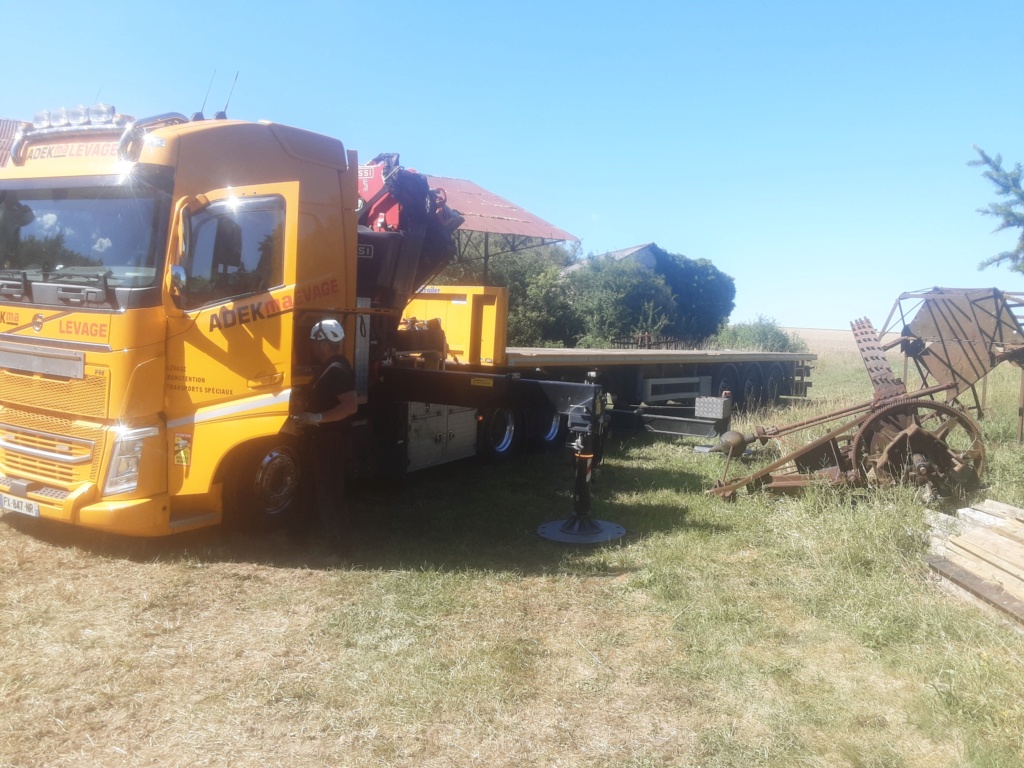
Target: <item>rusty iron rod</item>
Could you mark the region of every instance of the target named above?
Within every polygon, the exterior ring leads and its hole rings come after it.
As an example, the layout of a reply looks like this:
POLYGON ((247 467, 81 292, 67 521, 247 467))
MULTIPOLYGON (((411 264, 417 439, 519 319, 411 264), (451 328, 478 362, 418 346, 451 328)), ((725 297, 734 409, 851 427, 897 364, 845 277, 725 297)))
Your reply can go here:
POLYGON ((813 441, 779 459, 758 471, 733 482, 727 485, 713 488, 707 492, 718 495, 725 495, 741 488, 783 466, 800 455, 823 445, 853 428, 858 426, 874 414, 870 410, 851 421, 846 423, 813 441))
POLYGON ((1019 398, 1018 411, 1017 438, 1018 444, 1024 441, 1024 366, 1021 369, 1021 381, 1019 398))
POLYGON ((813 418, 776 428, 770 433, 765 433, 766 437, 773 438, 787 435, 806 428, 826 423, 863 410, 872 410, 896 400, 909 399, 917 399, 946 390, 952 385, 940 384, 923 389, 878 401, 866 401, 813 418))

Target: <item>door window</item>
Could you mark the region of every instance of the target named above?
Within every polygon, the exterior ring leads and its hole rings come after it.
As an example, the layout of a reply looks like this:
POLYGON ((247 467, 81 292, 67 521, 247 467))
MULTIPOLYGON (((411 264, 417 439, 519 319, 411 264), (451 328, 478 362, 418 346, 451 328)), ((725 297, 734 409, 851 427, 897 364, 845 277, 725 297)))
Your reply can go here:
POLYGON ((184 265, 187 275, 187 287, 184 293, 185 309, 191 309, 232 300, 251 294, 265 291, 283 284, 284 198, 272 196, 216 201, 191 218, 190 251, 184 265))

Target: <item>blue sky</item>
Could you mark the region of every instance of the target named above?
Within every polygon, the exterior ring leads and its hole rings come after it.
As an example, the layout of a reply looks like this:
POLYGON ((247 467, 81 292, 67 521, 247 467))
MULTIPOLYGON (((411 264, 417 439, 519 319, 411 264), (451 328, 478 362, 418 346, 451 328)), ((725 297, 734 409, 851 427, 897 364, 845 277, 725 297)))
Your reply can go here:
POLYGON ((653 241, 672 253, 708 259, 737 281, 736 322, 766 316, 792 327, 842 328, 863 315, 881 325, 898 293, 939 285, 1024 291, 1024 277, 999 266, 978 272, 978 261, 1013 246, 1014 233, 991 234, 996 222, 975 212, 997 198, 978 168, 967 167, 975 144, 1011 163, 1024 160, 1024 105, 1019 88, 1024 67, 1024 3, 1012 0, 986 2, 687 2, 406 2, 180 2, 173 5, 117 1, 96 5, 55 1, 44 7, 5 3, 5 56, 11 73, 0 92, 0 117, 27 119, 38 109, 103 100, 134 116, 199 110, 212 80, 207 115, 222 107, 239 72, 228 112, 233 118, 274 120, 336 136, 366 159, 384 151, 398 151, 406 165, 431 174, 470 179, 581 238, 583 253, 600 253, 653 241))

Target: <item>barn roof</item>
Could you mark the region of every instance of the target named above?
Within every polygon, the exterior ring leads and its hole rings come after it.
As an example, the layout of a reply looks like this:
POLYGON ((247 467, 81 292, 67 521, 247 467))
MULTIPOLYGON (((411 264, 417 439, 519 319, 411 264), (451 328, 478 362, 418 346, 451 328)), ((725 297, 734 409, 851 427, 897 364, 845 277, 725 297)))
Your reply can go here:
POLYGON ((5 119, 0 119, 0 167, 6 165, 14 139, 17 130, 20 125, 20 121, 5 119))
POLYGON ((471 231, 539 238, 556 241, 578 241, 577 237, 545 221, 539 217, 470 181, 441 177, 427 176, 431 188, 443 188, 447 194, 448 205, 466 219, 461 229, 471 231))

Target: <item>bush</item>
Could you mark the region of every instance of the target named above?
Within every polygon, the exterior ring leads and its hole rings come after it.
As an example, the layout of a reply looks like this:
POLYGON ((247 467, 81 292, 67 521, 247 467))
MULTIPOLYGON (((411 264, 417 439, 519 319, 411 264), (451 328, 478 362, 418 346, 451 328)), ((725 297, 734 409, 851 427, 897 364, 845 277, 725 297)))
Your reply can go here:
POLYGON ((726 326, 708 340, 708 347, 714 349, 732 349, 768 352, 808 352, 807 344, 797 336, 784 331, 773 318, 758 316, 756 321, 726 326))

